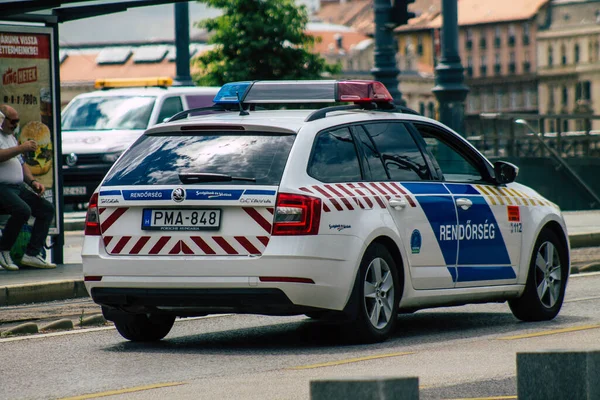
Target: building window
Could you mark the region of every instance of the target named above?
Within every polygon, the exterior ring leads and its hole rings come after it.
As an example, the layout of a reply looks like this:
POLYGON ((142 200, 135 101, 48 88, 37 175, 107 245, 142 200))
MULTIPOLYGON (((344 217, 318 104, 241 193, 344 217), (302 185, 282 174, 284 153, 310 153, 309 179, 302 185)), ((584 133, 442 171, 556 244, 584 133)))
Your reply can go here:
POLYGON ((548 67, 552 67, 553 65, 553 50, 552 46, 548 46, 548 55, 547 53, 548 59, 548 67))
POLYGON ((419 102, 419 113, 423 116, 425 116, 425 103, 423 102, 419 102))
POLYGON ((473 75, 473 60, 472 56, 469 55, 467 58, 467 64, 466 73, 468 77, 472 77, 473 75))
POLYGON ((577 64, 579 63, 580 59, 580 49, 578 44, 575 44, 574 49, 574 63, 577 64))
POLYGON ((501 46, 501 37, 502 33, 501 28, 500 26, 496 26, 495 30, 494 41, 494 47, 496 48, 500 48, 501 46))
POLYGON ((531 89, 525 91, 525 108, 530 109, 533 107, 533 90, 531 89))
POLYGON ((486 55, 481 55, 480 60, 480 75, 482 76, 486 76, 487 72, 487 59, 486 55))
POLYGON ((529 45, 530 41, 530 25, 529 23, 525 23, 522 28, 523 30, 523 44, 524 46, 529 45))
POLYGON ((472 29, 467 29, 466 32, 466 39, 465 46, 467 50, 471 50, 472 49, 473 39, 473 33, 472 29))
POLYGON ((503 95, 502 91, 498 91, 495 95, 495 110, 498 111, 502 110, 503 106, 503 95))
POLYGON ((553 86, 549 86, 548 89, 548 112, 550 113, 554 113, 555 106, 554 93, 554 88, 553 86))
POLYGON ((420 56, 424 55, 423 54, 423 38, 422 36, 418 36, 417 41, 417 54, 420 56))
POLYGON ((501 56, 499 52, 498 51, 495 55, 495 59, 494 70, 495 75, 500 75, 501 73, 501 56))
POLYGON ((590 101, 591 99, 591 82, 589 81, 581 81, 583 82, 578 82, 576 86, 576 92, 575 96, 577 101, 590 101))
POLYGON ((435 105, 433 102, 429 102, 428 105, 428 117, 434 119, 435 119, 435 105))
POLYGON ((561 64, 563 65, 567 65, 567 57, 566 46, 563 44, 561 47, 561 64))
POLYGON ((565 86, 563 86, 562 89, 561 103, 563 107, 569 106, 568 105, 568 88, 565 86))
POLYGON ((516 35, 515 30, 515 26, 512 24, 510 24, 508 28, 508 35, 509 33, 508 41, 508 45, 512 47, 513 46, 514 46, 516 41, 515 38, 516 35))
POLYGON ((517 109, 518 105, 518 98, 517 100, 518 95, 516 89, 514 89, 514 88, 510 90, 510 110, 513 111, 517 109))
POLYGON ((478 105, 478 95, 474 92, 468 95, 468 106, 471 113, 476 113, 479 111, 478 108, 477 103, 478 105))
POLYGON ((525 51, 524 53, 524 57, 523 68, 524 72, 526 73, 530 72, 531 68, 531 66, 529 56, 529 51, 525 51))
POLYGON ((511 74, 515 74, 516 72, 516 56, 514 51, 511 51, 509 55, 509 73, 511 74))
POLYGON ((483 28, 480 32, 480 36, 479 45, 481 49, 485 49, 487 47, 486 36, 486 32, 483 28))

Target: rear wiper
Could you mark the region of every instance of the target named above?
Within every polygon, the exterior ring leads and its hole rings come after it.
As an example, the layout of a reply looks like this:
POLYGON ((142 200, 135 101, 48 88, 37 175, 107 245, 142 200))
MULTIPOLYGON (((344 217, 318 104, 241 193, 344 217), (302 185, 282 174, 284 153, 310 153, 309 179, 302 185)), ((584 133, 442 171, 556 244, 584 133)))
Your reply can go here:
POLYGON ((213 173, 189 173, 185 174, 179 174, 178 176, 180 180, 183 184, 190 184, 204 182, 217 182, 240 181, 248 181, 255 182, 257 179, 250 177, 235 177, 230 175, 213 173))

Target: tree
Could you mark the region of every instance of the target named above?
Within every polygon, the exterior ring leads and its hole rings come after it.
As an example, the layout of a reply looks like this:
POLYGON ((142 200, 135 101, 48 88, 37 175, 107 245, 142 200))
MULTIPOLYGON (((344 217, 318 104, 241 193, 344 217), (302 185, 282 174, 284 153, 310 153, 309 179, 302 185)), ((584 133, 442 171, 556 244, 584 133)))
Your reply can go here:
POLYGON ((258 80, 300 79, 318 79, 325 73, 335 74, 341 70, 341 66, 328 64, 323 58, 311 51, 316 39, 305 33, 308 16, 305 6, 297 6, 293 0, 198 0, 211 7, 223 10, 223 14, 215 18, 200 21, 196 25, 207 29, 210 35, 209 43, 214 44, 215 48, 195 58, 193 79, 200 85, 214 85, 219 86, 231 81, 258 80))

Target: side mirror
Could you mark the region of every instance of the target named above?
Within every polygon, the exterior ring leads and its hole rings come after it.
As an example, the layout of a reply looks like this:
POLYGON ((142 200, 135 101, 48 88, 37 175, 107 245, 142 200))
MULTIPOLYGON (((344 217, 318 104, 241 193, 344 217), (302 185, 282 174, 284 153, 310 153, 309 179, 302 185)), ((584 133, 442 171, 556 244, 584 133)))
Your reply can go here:
POLYGON ((514 182, 518 174, 519 168, 513 164, 506 162, 502 161, 498 161, 494 163, 495 180, 499 184, 505 184, 509 183, 514 182))

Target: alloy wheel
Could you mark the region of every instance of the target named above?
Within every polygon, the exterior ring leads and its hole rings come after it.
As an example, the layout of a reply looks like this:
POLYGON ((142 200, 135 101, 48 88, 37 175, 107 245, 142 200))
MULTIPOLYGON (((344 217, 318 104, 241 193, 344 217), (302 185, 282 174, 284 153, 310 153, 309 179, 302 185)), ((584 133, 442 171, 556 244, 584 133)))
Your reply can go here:
POLYGON ((539 248, 537 255, 535 264, 536 278, 535 282, 538 295, 541 302, 545 307, 550 308, 556 304, 559 298, 562 284, 562 275, 560 259, 557 248, 551 242, 545 241, 539 248))
POLYGON ((364 289, 364 303, 367 315, 373 327, 380 329, 384 328, 389 323, 391 318, 395 318, 392 311, 394 308, 395 297, 393 279, 392 273, 389 266, 385 260, 379 257, 373 259, 369 265, 365 274, 364 289))

